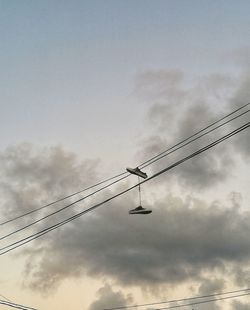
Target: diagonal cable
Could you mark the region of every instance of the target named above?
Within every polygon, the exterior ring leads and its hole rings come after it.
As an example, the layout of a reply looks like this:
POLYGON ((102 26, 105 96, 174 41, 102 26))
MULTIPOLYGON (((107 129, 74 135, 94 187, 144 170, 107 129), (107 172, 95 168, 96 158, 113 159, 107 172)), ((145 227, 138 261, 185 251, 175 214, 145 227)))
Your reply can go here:
POLYGON ((37 309, 30 307, 25 306, 20 304, 15 303, 2 300, 0 300, 0 305, 4 305, 10 307, 18 309, 27 310, 37 310, 37 309))
POLYGON ((250 294, 250 288, 244 288, 246 289, 242 289, 224 292, 206 295, 202 295, 191 297, 183 298, 179 299, 175 299, 166 301, 162 301, 158 302, 141 304, 126 306, 115 307, 102 309, 105 310, 116 310, 127 309, 143 307, 150 306, 154 306, 164 304, 168 304, 180 302, 184 302, 193 300, 202 299, 213 297, 221 296, 226 295, 240 293, 245 292, 249 292, 250 294))
POLYGON ((0 252, 0 256, 5 254, 31 241, 40 237, 45 234, 66 224, 78 218, 87 213, 91 212, 96 209, 102 206, 106 203, 130 191, 138 186, 147 182, 153 179, 170 170, 188 160, 204 152, 218 144, 224 141, 246 129, 250 127, 250 122, 248 122, 211 143, 200 149, 185 157, 171 165, 161 170, 150 177, 144 180, 137 184, 130 187, 95 205, 83 211, 78 213, 71 217, 65 220, 44 229, 38 232, 17 241, 4 247, 0 248, 1 254, 0 252))
POLYGON ((164 310, 177 308, 191 306, 200 304, 204 304, 207 303, 220 301, 230 299, 237 298, 245 296, 249 296, 250 294, 250 293, 243 293, 245 294, 241 294, 230 296, 222 297, 200 301, 189 303, 188 303, 177 305, 162 308, 158 308, 154 310, 164 310))
MULTIPOLYGON (((34 221, 15 230, 1 237, 0 236, 0 241, 15 234, 28 228, 62 211, 87 198, 92 196, 97 193, 115 184, 128 177, 130 175, 126 175, 113 182, 108 184, 97 190, 73 202, 53 212, 34 221)), ((195 141, 199 139, 205 135, 223 126, 249 112, 250 110, 248 110, 244 112, 225 122, 196 137, 192 139, 184 144, 174 149, 170 148, 168 152, 158 158, 147 164, 143 167, 146 167, 163 158, 186 146, 195 141)))
MULTIPOLYGON (((139 165, 137 166, 142 168, 146 167, 157 160, 157 158, 161 159, 161 158, 166 156, 170 153, 166 154, 164 153, 166 153, 185 142, 211 127, 232 115, 244 108, 248 106, 250 103, 247 103, 228 114, 224 116, 216 121, 201 129, 195 133, 179 142, 166 150, 147 160, 139 165)), ((69 195, 58 199, 52 202, 38 208, 37 208, 13 218, 0 223, 0 227, 1 226, 14 221, 21 218, 48 207, 57 203, 65 200, 83 192, 84 192, 97 186, 105 183, 121 176, 127 175, 125 176, 127 177, 130 175, 126 173, 128 172, 124 172, 93 185, 69 195)), ((232 119, 232 120, 237 118, 248 112, 249 112, 249 110, 232 119)), ((227 123, 230 121, 226 122, 227 123)), ((220 127, 222 126, 217 126, 220 127)))

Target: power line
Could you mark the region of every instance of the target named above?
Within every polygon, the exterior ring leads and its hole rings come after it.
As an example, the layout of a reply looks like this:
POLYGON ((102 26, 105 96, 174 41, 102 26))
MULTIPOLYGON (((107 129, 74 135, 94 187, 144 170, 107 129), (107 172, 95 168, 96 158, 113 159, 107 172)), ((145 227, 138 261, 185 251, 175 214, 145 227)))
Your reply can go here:
POLYGON ((10 302, 12 301, 5 296, 1 294, 0 295, 0 296, 6 300, 6 301, 10 302))
POLYGON ((182 302, 199 299, 203 299, 213 297, 225 295, 233 294, 250 291, 250 288, 244 288, 246 289, 242 289, 225 292, 218 293, 206 295, 201 295, 193 297, 189 297, 180 299, 176 299, 167 301, 156 302, 152 303, 139 304, 135 305, 125 306, 109 308, 102 309, 105 310, 117 310, 126 309, 137 308, 142 307, 159 305, 164 304, 168 304, 178 302, 182 302))
POLYGON ((217 298, 201 301, 189 303, 178 305, 171 306, 162 308, 158 308, 154 310, 164 310, 177 308, 189 306, 201 304, 213 302, 225 300, 230 299, 237 298, 250 295, 250 293, 244 293, 246 294, 242 294, 230 296, 217 298))
MULTIPOLYGON (((127 175, 123 177, 89 194, 55 211, 32 222, 24 226, 19 228, 14 231, 7 234, 1 237, 0 236, 0 241, 15 234, 28 228, 62 211, 85 199, 115 184, 128 177, 130 175, 127 175)), ((161 159, 166 156, 171 154, 176 151, 182 148, 199 139, 205 135, 221 127, 238 118, 244 115, 250 111, 250 110, 248 110, 244 112, 215 127, 204 133, 195 138, 176 148, 170 148, 168 152, 155 159, 149 163, 144 166, 145 167, 146 167, 161 159)))
POLYGON ((178 146, 183 143, 192 138, 198 134, 204 131, 218 123, 223 120, 234 114, 240 110, 250 105, 250 103, 248 103, 244 105, 226 115, 219 119, 208 125, 204 128, 201 129, 197 132, 188 137, 183 140, 182 140, 176 144, 172 147, 165 150, 151 158, 140 164, 141 165, 137 166, 142 168, 146 166, 143 165, 147 164, 158 157, 162 155, 173 148, 174 147, 178 146))
POLYGON ((29 236, 19 240, 13 243, 1 248, 0 249, 2 252, 0 255, 3 255, 31 241, 40 237, 45 234, 66 224, 89 212, 91 212, 95 209, 116 198, 130 191, 138 186, 147 182, 170 170, 184 162, 202 153, 229 138, 250 127, 250 122, 248 122, 211 143, 200 149, 187 156, 165 168, 156 173, 150 177, 144 180, 137 184, 130 187, 95 205, 83 211, 78 213, 71 217, 51 226, 29 236))
POLYGON ((10 251, 39 237, 71 221, 72 221, 86 213, 90 212, 104 204, 112 200, 117 197, 122 195, 129 191, 146 182, 160 175, 184 162, 216 145, 220 143, 234 135, 246 129, 250 126, 250 121, 244 125, 238 128, 226 135, 204 147, 184 158, 156 173, 147 179, 133 186, 132 186, 125 190, 87 209, 63 221, 46 228, 38 232, 20 240, 15 242, 0 249, 2 251, 13 246, 14 247, 1 253, 0 252, 0 256, 10 251))
MULTIPOLYGON (((249 112, 250 110, 248 110, 223 123, 215 127, 204 133, 193 139, 192 139, 184 144, 181 145, 173 150, 171 148, 165 151, 163 155, 160 155, 160 154, 153 160, 152 160, 146 164, 145 164, 140 168, 144 168, 147 167, 152 164, 161 159, 184 147, 206 135, 209 133, 213 132, 215 130, 220 128, 225 125, 242 116, 249 112)), ((174 146, 176 147, 178 144, 174 146)), ((189 138, 190 139, 193 135, 189 138)))
MULTIPOLYGON (((226 115, 202 129, 201 129, 195 133, 179 142, 166 150, 149 159, 137 166, 142 168, 146 167, 157 160, 157 158, 160 159, 170 154, 164 154, 167 152, 171 150, 194 137, 200 133, 204 131, 225 119, 239 111, 249 105, 250 103, 247 103, 226 115)), ((131 176, 125 172, 117 175, 104 180, 94 185, 88 187, 82 190, 76 192, 67 196, 60 198, 52 202, 38 208, 37 208, 13 218, 0 223, 0 227, 1 226, 14 221, 28 215, 41 210, 57 203, 63 201, 76 195, 82 193, 99 185, 103 184, 121 176, 127 175, 126 176, 126 177, 131 176)), ((231 121, 249 112, 249 110, 231 119, 231 121)), ((212 130, 200 136, 201 137, 208 133, 212 131, 212 130)), ((184 145, 184 146, 194 141, 195 140, 193 140, 188 143, 184 145)), ((120 178, 122 179, 117 180, 117 183, 118 182, 124 178, 120 178)), ((219 125, 216 129, 222 126, 223 125, 219 125)), ((224 124, 231 122, 229 121, 224 124)), ((110 186, 113 184, 111 182, 110 186)), ((85 196, 83 199, 86 198, 85 196)))
POLYGON ((3 305, 14 308, 18 309, 27 310, 37 310, 37 309, 21 305, 22 304, 18 304, 10 302, 9 302, 2 300, 0 300, 0 304, 3 305))
POLYGON ((5 221, 1 223, 0 224, 1 226, 14 221, 23 217, 31 214, 41 210, 55 204, 59 202, 61 202, 76 195, 81 193, 98 186, 102 184, 106 183, 125 174, 129 174, 126 172, 125 172, 117 175, 104 180, 99 182, 99 183, 93 185, 81 190, 64 197, 58 199, 52 202, 35 209, 32 210, 26 213, 20 215, 16 217, 5 221))
POLYGON ((125 176, 117 180, 112 182, 105 186, 93 192, 88 195, 81 198, 59 209, 43 217, 20 228, 19 228, 16 230, 1 237, 0 236, 0 240, 2 240, 17 233, 34 225, 64 210, 87 198, 111 186, 128 177, 130 175, 126 176, 125 176))

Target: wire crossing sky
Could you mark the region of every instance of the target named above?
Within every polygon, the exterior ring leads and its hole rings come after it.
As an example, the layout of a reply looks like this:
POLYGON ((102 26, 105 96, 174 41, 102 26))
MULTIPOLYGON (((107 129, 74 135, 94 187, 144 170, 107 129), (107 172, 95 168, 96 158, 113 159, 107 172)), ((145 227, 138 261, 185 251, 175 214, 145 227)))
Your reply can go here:
MULTIPOLYGON (((139 165, 138 167, 144 168, 169 155, 187 145, 199 139, 213 131, 244 115, 250 111, 249 109, 240 114, 217 126, 197 137, 194 137, 225 119, 234 114, 240 110, 248 106, 250 103, 248 103, 233 111, 214 122, 202 129, 181 141, 172 146, 166 150, 145 161, 145 162, 139 165), (192 138, 195 139, 190 140, 192 138), (184 144, 182 143, 187 142, 184 144)), ((89 197, 121 181, 129 176, 128 172, 124 172, 99 182, 97 184, 90 186, 85 189, 61 198, 55 201, 28 212, 12 219, 10 219, 4 222, 0 223, 0 225, 4 225, 18 219, 31 214, 45 208, 81 193, 98 186, 104 183, 108 182, 121 176, 123 176, 115 181, 87 195, 72 203, 54 212, 39 219, 34 222, 23 227, 14 232, 15 233, 27 228, 51 216, 56 214, 89 197)), ((4 239, 14 234, 12 233, 7 234, 7 235, 0 237, 0 240, 4 239)))
MULTIPOLYGON (((0 189, 1 264, 0 269, 0 291, 24 304, 32 304, 43 310, 62 310, 75 309, 98 310, 118 305, 140 304, 156 300, 155 292, 166 292, 170 300, 176 296, 207 295, 248 286, 250 265, 249 165, 250 143, 249 129, 250 77, 249 13, 250 5, 249 0, 174 0, 126 0, 86 0, 58 1, 0 0, 0 189), (154 211, 148 216, 130 216, 129 211, 138 205, 138 181, 125 170, 138 167, 150 176, 148 183, 141 183, 142 207, 154 211), (88 218, 79 218, 89 212, 88 218)), ((250 298, 246 296, 215 304, 217 310, 232 310, 249 308, 250 298)))
POLYGON ((25 306, 24 306, 20 304, 13 303, 8 301, 0 300, 0 305, 2 305, 13 308, 17 309, 30 310, 37 310, 37 309, 25 306))
POLYGON ((246 296, 250 295, 250 293, 246 293, 244 294, 240 294, 232 296, 222 297, 200 301, 189 303, 185 303, 181 305, 176 305, 163 308, 154 309, 157 310, 164 309, 164 310, 168 309, 172 309, 176 308, 185 307, 196 305, 209 303, 214 302, 225 300, 237 298, 246 296))
POLYGON ((128 189, 124 190, 101 202, 63 221, 46 228, 25 238, 19 240, 1 248, 0 249, 0 256, 5 254, 33 240, 38 238, 51 231, 76 219, 85 214, 93 211, 93 210, 102 206, 111 200, 120 196, 135 188, 140 185, 145 183, 172 169, 186 161, 204 152, 220 143, 233 136, 250 127, 250 121, 242 126, 234 130, 226 135, 202 148, 195 152, 185 157, 169 166, 154 174, 145 180, 140 182, 137 184, 128 188, 128 189))
MULTIPOLYGON (((101 188, 94 192, 71 203, 56 211, 36 220, 36 221, 30 223, 16 230, 1 237, 0 236, 0 240, 2 240, 13 235, 22 231, 58 213, 91 196, 113 185, 126 178, 129 175, 125 174, 127 175, 101 188)), ((181 144, 179 143, 168 149, 169 151, 167 154, 165 150, 165 154, 164 156, 162 151, 162 154, 161 152, 159 157, 154 157, 153 161, 151 162, 147 161, 146 167, 147 166, 151 163, 151 164, 164 157, 170 154, 194 141, 215 130, 237 118, 249 112, 249 110, 246 111, 240 114, 217 126, 201 135, 176 148, 175 147, 181 144)), ((249 104, 247 104, 242 107, 230 113, 226 116, 201 130, 195 134, 184 140, 182 141, 184 142, 214 125, 229 116, 233 114, 239 110, 247 106, 249 104)), ((8 244, 7 246, 0 248, 0 251, 9 248, 8 244)), ((111 180, 117 177, 117 176, 109 178, 111 180)), ((104 182, 106 182, 104 180, 103 182, 99 182, 98 185, 104 182)), ((21 240, 22 241, 26 240, 26 238, 21 240)), ((54 225, 57 226, 58 224, 54 225)))
POLYGON ((128 306, 117 307, 104 309, 102 310, 114 310, 123 309, 136 308, 150 306, 156 306, 156 305, 172 303, 181 302, 199 299, 203 299, 218 296, 232 294, 243 292, 248 293, 246 292, 250 290, 250 288, 246 288, 244 289, 236 290, 225 292, 200 296, 190 297, 188 297, 180 299, 176 299, 167 301, 163 301, 151 303, 134 305, 128 306))

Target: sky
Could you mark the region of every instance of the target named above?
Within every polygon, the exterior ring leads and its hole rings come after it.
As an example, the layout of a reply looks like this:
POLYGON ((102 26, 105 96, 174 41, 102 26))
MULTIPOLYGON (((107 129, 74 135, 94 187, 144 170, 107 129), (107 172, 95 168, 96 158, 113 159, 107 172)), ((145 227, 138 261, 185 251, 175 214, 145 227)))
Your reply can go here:
MULTIPOLYGON (((250 102, 250 23, 249 18, 250 2, 246 0, 174 0, 151 0, 61 1, 0 0, 0 193, 0 206, 1 222, 75 192, 124 171, 127 166, 134 167, 235 109, 250 102)), ((132 217, 127 212, 138 204, 137 190, 132 191, 104 205, 100 208, 22 247, 0 257, 0 294, 15 302, 45 310, 87 309, 92 310, 206 294, 248 287, 250 278, 249 209, 250 196, 249 191, 250 133, 247 129, 216 147, 142 186, 142 204, 154 210, 150 216, 132 217)), ((136 183, 137 179, 132 177, 85 201, 0 242, 2 247, 75 214, 136 183)), ((244 116, 145 169, 149 176, 250 120, 247 112, 244 116)), ((0 228, 3 236, 66 205, 65 201, 0 228)), ((201 310, 212 309, 241 310, 250 309, 250 298, 243 298, 199 306, 201 310)))

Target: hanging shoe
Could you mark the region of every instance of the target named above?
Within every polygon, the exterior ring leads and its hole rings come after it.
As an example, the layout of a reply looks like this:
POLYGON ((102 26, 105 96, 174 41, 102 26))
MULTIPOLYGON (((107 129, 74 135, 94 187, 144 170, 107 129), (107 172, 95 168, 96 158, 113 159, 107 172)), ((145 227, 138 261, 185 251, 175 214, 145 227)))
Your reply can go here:
POLYGON ((141 207, 143 206, 138 206, 138 207, 129 211, 129 214, 148 214, 152 213, 152 210, 146 210, 148 209, 141 207))
POLYGON ((126 168, 126 170, 132 174, 134 174, 145 179, 147 178, 147 174, 143 172, 137 167, 135 168, 126 168))

